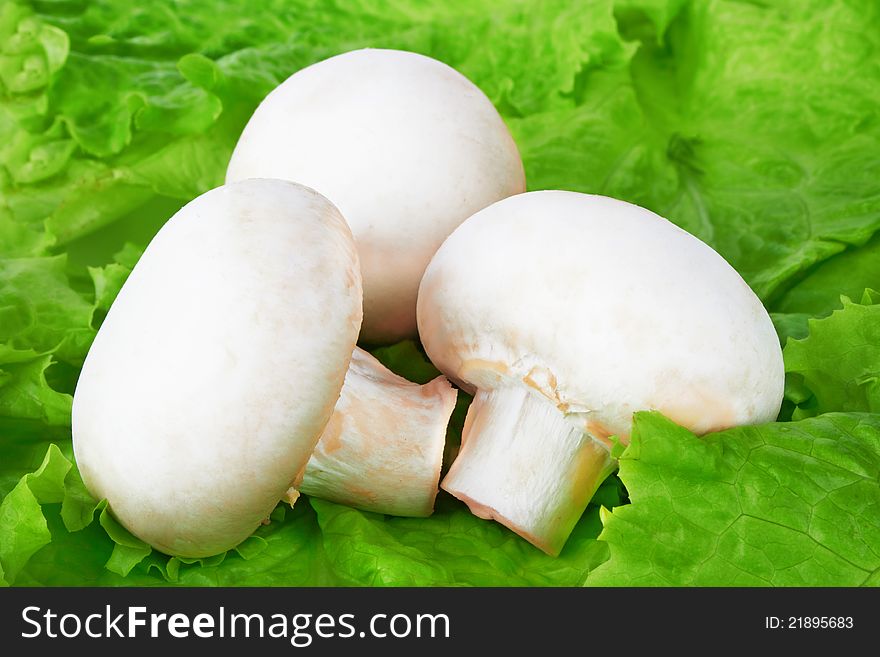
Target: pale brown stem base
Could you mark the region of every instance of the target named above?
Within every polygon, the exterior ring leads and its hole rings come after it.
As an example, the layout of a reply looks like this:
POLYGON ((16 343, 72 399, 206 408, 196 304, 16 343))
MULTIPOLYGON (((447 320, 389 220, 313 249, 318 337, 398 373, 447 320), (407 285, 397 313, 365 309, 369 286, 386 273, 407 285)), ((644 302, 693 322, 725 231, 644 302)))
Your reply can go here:
POLYGON ((306 468, 299 490, 311 496, 336 502, 364 510, 400 516, 424 517, 431 514, 438 489, 447 425, 456 401, 457 391, 441 376, 424 385, 415 384, 392 373, 367 352, 355 349, 340 397, 333 414, 306 468))
POLYGON ((599 485, 614 469, 614 462, 607 447, 568 419, 552 402, 524 385, 488 390, 479 390, 469 410, 463 435, 461 451, 443 481, 442 488, 466 503, 476 516, 498 521, 548 554, 558 555, 599 485))

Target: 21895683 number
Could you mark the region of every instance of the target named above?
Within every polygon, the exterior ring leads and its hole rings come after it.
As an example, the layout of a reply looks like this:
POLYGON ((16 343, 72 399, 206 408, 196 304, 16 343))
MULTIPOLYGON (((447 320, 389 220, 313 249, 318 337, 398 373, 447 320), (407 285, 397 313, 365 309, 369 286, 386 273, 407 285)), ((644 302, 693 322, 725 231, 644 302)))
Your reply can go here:
POLYGON ((784 618, 773 616, 765 616, 765 628, 770 629, 850 629, 854 627, 854 619, 850 616, 791 616, 784 618))

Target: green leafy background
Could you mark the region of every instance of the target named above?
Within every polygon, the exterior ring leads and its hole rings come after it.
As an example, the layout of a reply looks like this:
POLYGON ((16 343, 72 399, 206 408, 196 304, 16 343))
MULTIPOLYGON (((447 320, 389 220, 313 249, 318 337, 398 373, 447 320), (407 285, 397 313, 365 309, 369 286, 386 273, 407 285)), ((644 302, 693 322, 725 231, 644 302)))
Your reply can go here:
MULTIPOLYGON (((880 6, 873 0, 585 0, 577 1, 453 0, 442 3, 396 0, 234 2, 229 0, 133 3, 116 0, 0 1, 0 583, 19 585, 737 585, 880 585, 880 306, 880 182, 880 6), (603 485, 558 559, 548 557, 497 524, 479 520, 443 493, 431 519, 390 518, 316 500, 276 508, 271 522, 232 552, 193 562, 160 555, 126 532, 84 489, 71 458, 69 407, 79 368, 104 314, 151 236, 185 202, 222 182, 226 161, 247 118, 268 91, 301 67, 360 46, 398 48, 429 54, 455 67, 482 88, 506 119, 523 154, 530 189, 570 189, 619 197, 652 208, 709 243, 734 265, 769 308, 785 349, 786 399, 779 422, 697 437, 654 413, 639 414, 618 474, 603 485)), ((436 374, 414 343, 373 350, 389 367, 418 381, 436 374)), ((454 449, 467 401, 460 402, 449 433, 454 449)))

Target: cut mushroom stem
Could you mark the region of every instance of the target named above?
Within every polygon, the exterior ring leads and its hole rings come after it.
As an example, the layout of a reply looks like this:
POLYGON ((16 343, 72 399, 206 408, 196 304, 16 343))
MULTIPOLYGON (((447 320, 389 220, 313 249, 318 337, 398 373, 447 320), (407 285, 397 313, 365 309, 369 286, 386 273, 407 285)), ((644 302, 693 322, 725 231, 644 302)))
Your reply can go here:
POLYGON ((421 386, 393 373, 367 352, 356 348, 335 410, 307 466, 299 490, 311 496, 370 511, 400 516, 425 517, 432 513, 440 476, 447 425, 455 404, 457 392, 442 375, 421 386))
POLYGON ((461 451, 443 481, 442 488, 467 504, 471 511, 480 518, 496 520, 551 555, 557 556, 599 485, 616 468, 609 449, 561 411, 554 402, 522 384, 477 391, 468 412, 463 433, 461 451))

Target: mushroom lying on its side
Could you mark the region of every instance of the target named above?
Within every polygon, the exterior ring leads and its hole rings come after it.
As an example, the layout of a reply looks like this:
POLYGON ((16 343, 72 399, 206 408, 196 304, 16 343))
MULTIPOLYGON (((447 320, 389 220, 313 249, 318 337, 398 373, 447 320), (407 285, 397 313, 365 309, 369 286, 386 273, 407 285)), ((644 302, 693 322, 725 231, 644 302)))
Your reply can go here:
POLYGON ((418 299, 419 332, 427 354, 439 369, 476 395, 466 420, 461 450, 441 486, 467 503, 477 516, 496 519, 551 555, 559 552, 600 482, 614 468, 608 447, 611 435, 627 440, 634 411, 655 409, 697 433, 774 420, 781 405, 784 375, 779 341, 766 311, 750 288, 727 262, 703 242, 648 210, 615 199, 561 191, 531 192, 503 200, 471 216, 444 242, 425 272, 418 299))
POLYGON ((441 470, 447 425, 456 401, 457 392, 442 375, 424 385, 413 383, 393 373, 367 352, 356 347, 339 401, 308 464, 299 490, 309 495, 369 511, 400 516, 426 517, 432 513, 441 470))
POLYGON ((87 356, 75 391, 72 416, 73 446, 78 467, 92 496, 108 499, 110 509, 125 528, 160 551, 184 557, 204 557, 232 548, 257 528, 304 469, 339 396, 361 321, 361 280, 354 242, 345 220, 328 200, 311 189, 285 181, 254 179, 213 189, 187 204, 164 225, 147 248, 110 309, 87 356))

